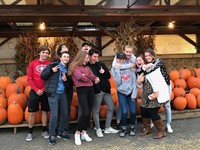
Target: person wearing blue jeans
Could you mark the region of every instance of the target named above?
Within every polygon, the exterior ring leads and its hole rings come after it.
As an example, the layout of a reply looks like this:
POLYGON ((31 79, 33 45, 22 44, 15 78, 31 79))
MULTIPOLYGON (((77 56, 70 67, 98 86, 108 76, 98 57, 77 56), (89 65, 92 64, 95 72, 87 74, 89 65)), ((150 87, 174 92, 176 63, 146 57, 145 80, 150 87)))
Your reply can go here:
POLYGON ((130 112, 130 130, 129 135, 134 136, 135 134, 135 127, 136 111, 137 99, 136 101, 137 93, 136 80, 136 76, 135 71, 134 73, 132 69, 120 69, 120 65, 125 63, 126 55, 123 53, 121 52, 116 54, 118 55, 116 56, 117 60, 117 64, 111 69, 113 77, 115 81, 117 86, 117 90, 119 102, 119 107, 121 108, 122 114, 122 127, 121 131, 119 135, 121 137, 125 137, 125 136, 127 132, 127 115, 128 111, 127 106, 128 105, 130 112))
POLYGON ((69 120, 68 115, 68 108, 66 92, 66 88, 68 83, 67 74, 67 68, 66 66, 69 60, 69 56, 68 52, 64 52, 60 54, 60 61, 51 63, 42 71, 41 76, 40 74, 41 79, 45 80, 45 91, 47 94, 49 104, 50 108, 50 113, 49 132, 49 144, 53 145, 57 143, 55 138, 56 132, 55 133, 58 118, 59 116, 59 122, 58 133, 57 138, 69 139, 69 135, 65 132, 64 131, 69 120), (58 116, 58 111, 60 112, 58 116))

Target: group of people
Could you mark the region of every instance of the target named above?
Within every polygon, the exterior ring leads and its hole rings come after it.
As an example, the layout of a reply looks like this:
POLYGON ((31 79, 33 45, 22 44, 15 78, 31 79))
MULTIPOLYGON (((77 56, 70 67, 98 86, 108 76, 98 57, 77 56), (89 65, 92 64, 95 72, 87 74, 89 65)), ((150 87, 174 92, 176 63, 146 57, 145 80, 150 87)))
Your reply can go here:
MULTIPOLYGON (((33 137, 33 130, 36 112, 40 109, 42 110, 42 137, 49 139, 49 144, 53 145, 56 144, 56 137, 58 138, 69 139, 70 137, 67 131, 69 130, 69 124, 70 108, 74 89, 77 93, 79 106, 79 113, 77 127, 74 135, 75 145, 81 145, 81 139, 89 142, 93 139, 88 135, 87 131, 89 124, 91 113, 95 124, 96 136, 100 138, 104 137, 100 124, 99 115, 101 102, 105 102, 108 107, 108 111, 106 117, 104 134, 117 133, 120 131, 111 127, 111 123, 114 111, 114 105, 111 93, 111 87, 109 81, 111 75, 105 64, 99 60, 100 52, 96 49, 91 47, 90 43, 84 42, 81 49, 74 58, 71 58, 68 52, 68 47, 62 43, 57 50, 57 56, 53 62, 49 62, 50 49, 46 46, 41 46, 38 50, 39 57, 31 62, 30 63, 27 70, 27 80, 31 87, 31 89, 28 103, 29 119, 29 128, 26 141, 32 141, 33 137), (49 127, 47 127, 48 111, 50 111, 49 127)), ((167 126, 167 131, 172 133, 173 131, 171 127, 171 108, 169 99, 162 103, 158 101, 161 91, 158 90, 156 82, 152 83, 155 71, 159 68, 161 78, 165 81, 170 93, 170 82, 169 77, 166 71, 165 66, 161 59, 156 59, 152 49, 148 49, 145 53, 136 58, 132 53, 132 46, 126 44, 124 51, 117 54, 113 61, 111 72, 117 86, 117 91, 119 103, 117 114, 117 120, 121 122, 121 129, 119 135, 120 137, 124 137, 127 132, 127 115, 129 112, 130 118, 129 136, 134 136, 136 131, 135 127, 137 98, 137 88, 142 87, 143 89, 141 109, 142 118, 144 125, 144 129, 140 135, 145 135, 150 133, 151 129, 150 125, 152 120, 158 132, 153 138, 160 138, 166 136, 165 130, 158 112, 161 105, 165 106, 167 126)))

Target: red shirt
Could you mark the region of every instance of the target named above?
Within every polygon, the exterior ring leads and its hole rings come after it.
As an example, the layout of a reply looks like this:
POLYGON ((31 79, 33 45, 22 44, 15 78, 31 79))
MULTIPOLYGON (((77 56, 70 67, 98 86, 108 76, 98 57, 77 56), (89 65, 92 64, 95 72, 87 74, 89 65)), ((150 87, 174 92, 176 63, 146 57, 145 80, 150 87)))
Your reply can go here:
POLYGON ((49 60, 43 61, 38 60, 40 59, 36 59, 31 62, 30 63, 27 70, 27 80, 32 89, 36 92, 40 89, 40 90, 44 91, 44 80, 41 79, 40 76, 41 73, 46 66, 51 63, 49 60))
POLYGON ((93 82, 95 81, 96 76, 92 73, 91 69, 87 66, 84 66, 83 65, 75 67, 73 73, 72 72, 72 77, 75 87, 89 86, 93 86, 93 82))

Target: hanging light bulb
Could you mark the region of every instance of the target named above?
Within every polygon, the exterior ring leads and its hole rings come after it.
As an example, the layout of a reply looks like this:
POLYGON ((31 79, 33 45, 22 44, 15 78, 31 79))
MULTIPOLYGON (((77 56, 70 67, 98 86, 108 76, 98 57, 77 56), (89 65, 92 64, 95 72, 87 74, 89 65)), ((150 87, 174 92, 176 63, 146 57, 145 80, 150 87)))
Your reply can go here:
POLYGON ((174 21, 172 21, 168 23, 168 28, 172 29, 176 26, 173 24, 176 22, 174 21))
POLYGON ((40 31, 41 30, 45 30, 46 28, 46 26, 44 22, 42 22, 39 26, 40 31))

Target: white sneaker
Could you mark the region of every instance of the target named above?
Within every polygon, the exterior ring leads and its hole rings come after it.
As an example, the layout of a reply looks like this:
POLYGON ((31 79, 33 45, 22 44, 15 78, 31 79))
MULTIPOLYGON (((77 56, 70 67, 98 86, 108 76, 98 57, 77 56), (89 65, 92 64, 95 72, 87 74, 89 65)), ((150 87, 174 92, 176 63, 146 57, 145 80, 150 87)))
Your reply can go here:
POLYGON ((104 133, 108 134, 111 133, 118 133, 119 131, 115 129, 114 129, 111 127, 107 128, 106 127, 104 133))
POLYGON ((77 145, 81 145, 81 143, 80 134, 75 133, 74 138, 75 136, 75 144, 77 145))
POLYGON ((34 136, 30 133, 29 132, 26 138, 26 141, 29 141, 27 142, 32 141, 33 137, 34 136))
POLYGON ((150 126, 151 129, 152 127, 153 129, 154 125, 151 121, 150 126))
POLYGON ((86 132, 82 132, 81 135, 81 139, 87 141, 88 142, 92 141, 92 137, 91 139, 89 136, 86 132))
POLYGON ((101 138, 102 137, 104 136, 101 129, 100 128, 96 130, 96 133, 97 137, 101 138))
POLYGON ((170 124, 167 124, 166 126, 168 134, 169 133, 173 133, 173 130, 170 124))

